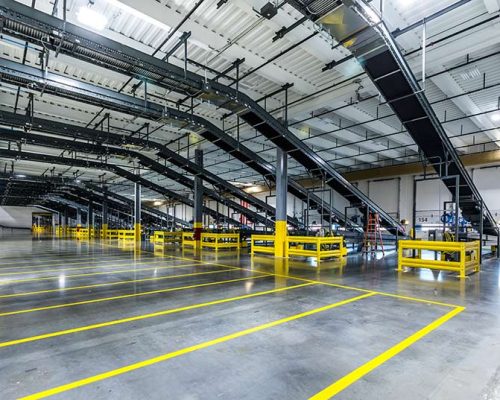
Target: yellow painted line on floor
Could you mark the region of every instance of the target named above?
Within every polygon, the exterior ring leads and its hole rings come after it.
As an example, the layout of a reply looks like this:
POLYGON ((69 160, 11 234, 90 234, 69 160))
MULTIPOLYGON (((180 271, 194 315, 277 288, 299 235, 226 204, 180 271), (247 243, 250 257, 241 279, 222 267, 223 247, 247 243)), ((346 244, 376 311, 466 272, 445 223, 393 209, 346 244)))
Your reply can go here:
MULTIPOLYGON (((96 276, 116 274, 122 273, 135 272, 141 272, 145 271, 171 269, 182 267, 183 266, 154 266, 156 267, 140 268, 128 269, 124 270, 110 271, 81 274, 64 275, 66 280, 72 278, 76 278, 92 276, 96 276)), ((5 285, 9 285, 13 283, 21 283, 37 281, 56 280, 60 279, 59 275, 55 276, 34 278, 30 278, 13 280, 7 280, 4 282, 0 282, 0 286, 5 285)), ((233 269, 235 268, 229 267, 225 267, 229 269, 233 269)))
MULTIPOLYGON (((43 290, 26 292, 21 292, 10 294, 0 294, 0 299, 18 297, 42 294, 55 293, 55 292, 62 293, 68 291, 74 290, 78 290, 102 287, 107 286, 113 286, 134 283, 138 283, 150 281, 157 281, 166 279, 170 279, 172 277, 178 277, 191 276, 191 272, 190 274, 172 275, 162 276, 149 278, 135 279, 120 281, 110 282, 97 284, 93 284, 80 286, 73 286, 54 289, 43 290)), ((199 266, 199 264, 188 264, 177 267, 180 268, 186 268, 195 266, 199 266)), ((230 269, 220 270, 223 271, 233 271, 230 269)))
POLYGON ((376 357, 346 375, 310 398, 309 400, 326 400, 333 397, 384 363, 409 347, 427 335, 464 310, 464 307, 457 307, 417 332, 413 334, 389 349, 380 354, 376 357))
POLYGON ((89 266, 62 268, 43 270, 38 270, 22 272, 0 273, 0 276, 5 276, 28 275, 34 275, 42 273, 53 272, 61 272, 77 270, 92 269, 101 269, 127 267, 142 265, 148 265, 153 264, 165 263, 165 260, 152 260, 154 261, 137 262, 131 261, 131 262, 116 264, 103 265, 89 266))
MULTIPOLYGON (((246 268, 231 266, 226 264, 216 263, 184 257, 169 255, 170 258, 189 261, 197 261, 203 264, 225 267, 230 267, 245 271, 262 273, 277 277, 293 279, 300 281, 326 285, 328 286, 356 291, 367 293, 375 293, 382 296, 397 298, 404 300, 423 303, 436 305, 451 308, 461 307, 460 305, 436 301, 423 298, 419 298, 410 296, 400 295, 392 293, 361 288, 351 286, 332 283, 309 279, 292 275, 277 274, 269 272, 246 268)), ((147 250, 142 250, 145 252, 155 253, 147 250)))
POLYGON ((0 342, 0 348, 56 337, 107 327, 136 321, 168 315, 181 312, 232 302, 252 298, 285 291, 313 285, 309 283, 303 283, 296 285, 290 286, 263 291, 238 296, 185 306, 177 308, 164 310, 156 312, 104 322, 65 330, 58 331, 30 337, 3 342, 0 342))
MULTIPOLYGON (((211 263, 207 261, 197 260, 203 264, 207 264, 224 267, 233 267, 245 271, 262 273, 277 277, 293 279, 301 281, 324 285, 339 288, 368 293, 375 293, 378 295, 396 298, 409 301, 418 302, 436 305, 451 308, 462 307, 459 305, 426 299, 396 294, 387 292, 373 290, 326 282, 290 275, 277 274, 256 269, 237 267, 219 263, 211 263)), ((188 258, 182 257, 177 257, 177 259, 184 260, 189 260, 188 258)), ((195 258, 190 260, 195 261, 195 258)))
MULTIPOLYGON (((20 266, 11 266, 10 262, 8 266, 3 267, 0 260, 0 271, 13 270, 35 269, 39 268, 60 266, 85 264, 102 263, 109 263, 109 262, 113 263, 131 261, 129 262, 140 261, 145 261, 143 260, 134 260, 133 258, 123 259, 115 258, 117 259, 103 259, 105 260, 91 259, 83 260, 75 262, 48 263, 40 264, 27 264, 20 266)), ((154 258, 147 258, 152 260, 154 258)), ((56 261, 60 261, 60 259, 56 261)))
MULTIPOLYGON (((250 278, 238 278, 238 279, 200 284, 191 285, 182 287, 167 288, 144 292, 93 299, 70 303, 60 304, 29 309, 24 309, 0 313, 0 317, 3 317, 28 313, 76 306, 88 304, 99 303, 107 301, 111 301, 160 293, 164 293, 172 291, 188 289, 199 287, 214 285, 224 282, 235 281, 248 279, 250 278)), ((213 274, 221 273, 231 271, 229 270, 218 270, 216 271, 210 271, 195 273, 176 275, 165 277, 160 279, 171 279, 183 277, 188 277, 213 274)), ((149 278, 143 280, 158 280, 158 278, 149 278)), ((267 275, 262 275, 262 277, 267 277, 267 275)))
MULTIPOLYGON (((74 251, 68 252, 53 253, 49 256, 46 256, 35 253, 27 252, 29 253, 22 253, 16 256, 8 257, 0 257, 0 261, 13 261, 17 264, 18 263, 25 263, 30 262, 34 260, 39 260, 47 262, 54 261, 60 261, 62 257, 66 258, 70 261, 75 261, 82 260, 90 258, 103 257, 113 257, 122 258, 124 257, 123 253, 116 252, 116 253, 105 252, 101 251, 97 252, 92 252, 88 253, 84 252, 79 254, 77 253, 78 249, 74 249, 74 251)), ((19 247, 16 251, 19 253, 19 247)))
POLYGON ((267 323, 263 324, 204 342, 175 351, 109 371, 43 391, 22 398, 19 400, 31 400, 40 399, 59 394, 84 386, 101 381, 127 373, 187 354, 229 341, 274 327, 312 315, 326 311, 344 305, 355 302, 367 297, 373 296, 375 293, 369 293, 331 304, 301 313, 293 315, 267 323))
MULTIPOLYGON (((13 266, 3 267, 0 259, 0 271, 15 269, 15 270, 40 268, 43 267, 49 267, 70 265, 87 264, 98 263, 105 262, 103 263, 117 262, 148 262, 150 259, 152 263, 155 259, 154 257, 140 258, 136 259, 132 257, 124 258, 126 257, 117 257, 112 259, 103 259, 91 258, 83 259, 79 261, 71 262, 52 263, 38 264, 28 264, 20 266, 13 266)), ((60 257, 57 261, 61 261, 60 257)))

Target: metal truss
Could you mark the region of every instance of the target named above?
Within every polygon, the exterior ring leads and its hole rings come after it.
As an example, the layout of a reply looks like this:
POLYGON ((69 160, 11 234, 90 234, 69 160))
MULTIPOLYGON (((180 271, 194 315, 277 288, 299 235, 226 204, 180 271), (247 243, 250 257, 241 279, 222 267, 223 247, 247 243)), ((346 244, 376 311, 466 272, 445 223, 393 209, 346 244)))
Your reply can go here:
MULTIPOLYGON (((58 19, 10 0, 5 0, 0 8, 2 15, 4 32, 32 43, 42 44, 49 49, 142 80, 151 82, 157 85, 192 97, 196 97, 236 113, 245 121, 300 163, 316 177, 326 176, 326 183, 364 212, 368 206, 373 211, 379 213, 382 225, 394 233, 405 234, 404 227, 347 180, 323 159, 302 142, 263 108, 248 96, 219 82, 209 81, 201 76, 111 40, 107 38, 58 19)), ((239 146, 232 146, 224 142, 220 147, 234 155, 244 157, 249 166, 253 161, 253 154, 245 155, 238 151, 239 146)), ((166 117, 179 118, 179 110, 169 110, 156 104, 159 120, 166 117)), ((201 129, 201 135, 211 141, 216 139, 211 132, 201 129)), ((203 127, 202 119, 193 115, 192 122, 203 127)), ((145 105, 147 101, 136 99, 145 105)))
MULTIPOLYGON (((129 181, 139 184, 144 187, 154 191, 178 202, 194 207, 194 201, 143 178, 124 169, 114 165, 96 161, 85 160, 58 156, 54 156, 36 153, 19 151, 4 149, 0 149, 0 157, 13 159, 24 160, 54 164, 101 170, 107 170, 129 181)), ((233 225, 240 226, 240 222, 234 219, 228 218, 224 215, 210 208, 203 206, 203 212, 217 220, 225 220, 233 225)))

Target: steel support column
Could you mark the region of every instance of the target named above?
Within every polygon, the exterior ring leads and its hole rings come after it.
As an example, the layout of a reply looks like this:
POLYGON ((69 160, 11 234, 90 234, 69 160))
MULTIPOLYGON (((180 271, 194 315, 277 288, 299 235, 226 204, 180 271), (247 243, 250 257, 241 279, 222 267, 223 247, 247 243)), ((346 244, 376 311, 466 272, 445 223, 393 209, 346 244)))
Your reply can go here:
POLYGON ((134 186, 134 225, 135 237, 135 241, 139 243, 141 240, 141 186, 139 183, 135 183, 134 186))
MULTIPOLYGON (((479 262, 481 266, 482 264, 482 259, 483 241, 483 237, 484 225, 483 227, 484 219, 483 221, 484 213, 484 204, 483 200, 480 200, 480 211, 481 217, 479 223, 480 224, 479 229, 479 240, 480 244, 479 251, 479 262)), ((458 226, 458 222, 457 220, 457 224, 458 226)))
POLYGON ((107 235, 108 225, 108 208, 107 195, 106 188, 104 188, 103 193, 102 214, 102 227, 101 225, 102 233, 102 239, 106 239, 107 235))
POLYGON ((496 258, 500 258, 500 228, 497 232, 497 243, 496 254, 496 258))
POLYGON ((91 236, 91 229, 95 228, 94 227, 94 220, 93 203, 91 200, 88 205, 87 219, 88 235, 89 239, 91 236))
MULTIPOLYGON (((195 243, 196 248, 201 248, 201 235, 203 228, 203 181, 201 175, 197 174, 195 177, 194 192, 194 205, 193 228, 193 236, 195 243)), ((195 149, 195 163, 201 168, 203 168, 203 151, 199 149, 195 149)))
POLYGON ((80 208, 76 208, 76 225, 81 227, 82 221, 82 215, 81 210, 80 208))
POLYGON ((64 206, 63 226, 62 235, 63 237, 67 235, 68 229, 69 216, 68 215, 68 207, 66 206, 64 206))
POLYGON ((277 147, 276 180, 276 204, 275 233, 275 257, 284 257, 285 251, 285 245, 287 233, 287 157, 287 153, 277 147))

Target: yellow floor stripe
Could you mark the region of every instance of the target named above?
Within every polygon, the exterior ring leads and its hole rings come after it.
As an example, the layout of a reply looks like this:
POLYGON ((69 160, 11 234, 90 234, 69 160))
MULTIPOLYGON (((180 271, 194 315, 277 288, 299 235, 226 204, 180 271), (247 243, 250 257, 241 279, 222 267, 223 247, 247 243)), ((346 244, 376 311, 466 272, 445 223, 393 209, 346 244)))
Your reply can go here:
MULTIPOLYGON (((201 284, 197 285, 193 285, 177 288, 162 289, 138 293, 129 294, 110 297, 106 297, 70 303, 61 304, 28 309, 19 310, 0 313, 0 317, 4 317, 9 316, 34 312, 43 311, 62 308, 108 301, 118 300, 132 297, 136 297, 160 293, 163 293, 175 290, 187 289, 196 287, 209 286, 208 284, 201 284)), ((171 279, 185 277, 205 275, 227 272, 231 270, 218 270, 216 271, 212 271, 178 275, 174 275, 162 278, 163 279, 171 279)), ((158 278, 148 278, 144 280, 158 280, 158 278)), ((267 277, 267 275, 262 275, 263 277, 267 277)))
POLYGON ((0 257, 0 262, 4 262, 9 263, 14 260, 14 264, 28 263, 34 261, 41 261, 46 262, 57 261, 61 261, 61 257, 67 258, 67 260, 72 262, 75 261, 85 260, 89 258, 124 258, 124 254, 120 252, 116 252, 112 253, 105 251, 86 253, 76 254, 77 249, 75 248, 73 252, 69 252, 53 253, 51 257, 45 256, 41 256, 35 253, 22 253, 17 256, 13 257, 0 257))
MULTIPOLYGON (((277 277, 293 279, 306 282, 325 285, 333 287, 369 293, 375 293, 379 295, 402 299, 403 300, 418 302, 452 308, 461 307, 460 305, 435 301, 422 298, 400 295, 392 293, 344 285, 326 282, 290 275, 275 274, 275 273, 254 269, 231 266, 231 267, 239 269, 243 271, 256 272, 262 273, 277 277)), ((212 263, 207 261, 197 260, 203 264, 207 264, 217 266, 221 266, 230 267, 230 265, 218 263, 212 263)), ((181 260, 190 260, 194 261, 197 259, 191 259, 183 257, 173 257, 173 258, 181 260)))
MULTIPOLYGON (((152 257, 138 259, 130 258, 125 258, 121 258, 103 259, 95 259, 93 258, 83 259, 80 261, 75 261, 54 263, 34 264, 25 264, 18 266, 11 266, 12 264, 8 264, 9 266, 3 266, 0 259, 0 271, 11 270, 17 270, 34 269, 47 267, 51 267, 71 265, 87 264, 108 263, 134 262, 146 262, 149 260, 154 261, 154 258, 152 257)), ((60 258, 56 261, 60 261, 60 258)))
POLYGON ((454 309, 417 332, 413 334, 381 354, 351 372, 323 390, 310 398, 309 400, 326 400, 331 398, 345 389, 390 359, 406 349, 416 342, 418 341, 464 310, 464 307, 458 307, 454 309))
POLYGON ((92 330, 117 325, 137 321, 196 309, 242 300, 285 291, 313 285, 309 283, 303 283, 301 284, 274 289, 217 300, 185 306, 173 309, 164 310, 156 312, 125 318, 110 321, 64 330, 44 334, 20 339, 3 342, 0 342, 0 348, 36 341, 90 330, 92 330))
MULTIPOLYGON (((55 293, 62 293, 67 291, 76 290, 95 288, 107 286, 112 286, 133 283, 138 283, 150 281, 157 281, 166 279, 170 279, 173 277, 179 277, 190 276, 193 274, 189 273, 190 274, 175 275, 171 275, 148 278, 136 279, 103 283, 99 284, 84 285, 80 286, 75 286, 53 289, 44 290, 27 292, 21 292, 10 294, 0 294, 0 299, 9 298, 19 297, 42 294, 55 293)), ((188 264, 186 265, 179 266, 176 268, 184 268, 196 266, 199 266, 199 264, 188 264)), ((220 272, 227 271, 233 271, 230 269, 225 269, 220 272)))
POLYGON ((195 345, 171 352, 159 356, 93 376, 30 395, 22 398, 19 400, 29 400, 40 399, 63 393, 70 390, 101 381, 168 360, 222 343, 229 341, 251 334, 312 315, 354 302, 373 295, 372 293, 368 293, 362 295, 325 306, 277 320, 237 332, 195 345))
MULTIPOLYGON (((125 270, 109 271, 92 273, 80 274, 65 275, 65 279, 69 279, 76 278, 92 276, 108 275, 115 274, 131 272, 141 272, 145 271, 170 269, 179 268, 183 266, 154 266, 156 267, 141 268, 127 269, 125 270)), ((44 277, 34 278, 30 278, 14 280, 6 280, 5 282, 1 282, 0 286, 5 285, 9 285, 13 283, 22 283, 35 281, 56 280, 60 279, 59 275, 57 276, 44 277)), ((225 267, 229 269, 232 267, 225 267)))
POLYGON ((29 275, 34 275, 42 273, 53 272, 61 272, 77 270, 92 269, 96 269, 103 268, 101 269, 112 268, 117 268, 127 266, 147 265, 152 264, 165 263, 165 260, 155 260, 157 261, 137 262, 132 261, 125 263, 104 265, 88 266, 90 265, 79 267, 63 268, 43 270, 37 270, 22 272, 16 272, 0 273, 0 276, 6 276, 29 275))
MULTIPOLYGON (((8 263, 9 266, 2 267, 2 260, 0 257, 0 271, 3 271, 5 269, 22 269, 44 267, 71 265, 81 264, 88 263, 97 263, 102 261, 107 262, 148 262, 149 260, 153 261, 159 258, 150 256, 146 257, 141 256, 137 257, 131 257, 129 256, 125 257, 118 255, 114 256, 110 256, 109 258, 99 258, 93 257, 81 258, 77 260, 69 260, 69 262, 51 263, 37 264, 33 265, 25 262, 23 265, 13 266, 17 264, 8 263), (9 265, 13 265, 12 267, 9 265)), ((166 255, 165 258, 173 258, 169 255, 166 255)), ((61 258, 53 260, 56 261, 61 261, 61 258)), ((43 260, 46 261, 51 261, 49 260, 43 260)))
MULTIPOLYGON (((247 268, 237 267, 230 265, 195 259, 170 255, 168 256, 174 259, 190 261, 197 261, 203 264, 215 265, 216 266, 230 267, 245 271, 263 273, 277 277, 293 279, 300 281, 326 285, 328 286, 368 293, 374 292, 379 295, 402 299, 403 300, 432 304, 440 306, 452 308, 461 307, 460 305, 453 304, 435 301, 422 298, 418 298, 410 296, 405 296, 387 292, 370 290, 370 289, 361 288, 338 284, 325 282, 291 275, 287 275, 277 274, 270 272, 247 268)), ((154 254, 154 252, 147 250, 142 251, 154 254)), ((112 247, 114 246, 110 245, 108 246, 112 247)), ((167 255, 163 256, 167 257, 167 255)))

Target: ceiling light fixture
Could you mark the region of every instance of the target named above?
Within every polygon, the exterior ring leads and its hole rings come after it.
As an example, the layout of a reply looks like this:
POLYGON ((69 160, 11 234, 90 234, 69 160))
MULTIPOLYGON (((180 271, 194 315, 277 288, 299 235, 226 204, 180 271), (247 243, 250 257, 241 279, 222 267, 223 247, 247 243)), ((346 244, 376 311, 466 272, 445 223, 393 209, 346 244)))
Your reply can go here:
POLYGON ((492 121, 496 122, 500 121, 500 112, 495 112, 497 113, 492 114, 490 117, 492 121))
POLYGON ((106 26, 108 21, 106 17, 92 9, 90 6, 81 6, 77 12, 77 20, 83 25, 97 31, 102 31, 106 26))

